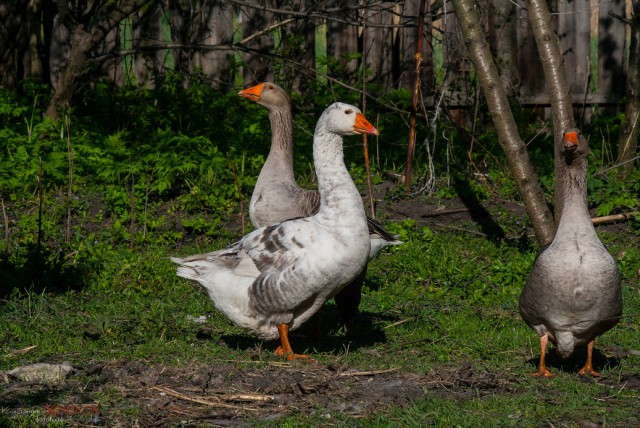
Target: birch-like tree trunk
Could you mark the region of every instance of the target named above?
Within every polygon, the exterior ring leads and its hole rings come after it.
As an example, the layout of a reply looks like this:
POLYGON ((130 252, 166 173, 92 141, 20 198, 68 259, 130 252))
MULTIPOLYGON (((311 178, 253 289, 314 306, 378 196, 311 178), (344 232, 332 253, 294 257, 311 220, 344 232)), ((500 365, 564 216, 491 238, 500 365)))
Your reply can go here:
POLYGON ((471 0, 451 0, 465 41, 468 54, 474 66, 498 134, 498 141, 504 151, 529 215, 531 219, 537 240, 540 245, 544 245, 552 241, 555 234, 555 227, 551 213, 547 205, 536 175, 531 164, 524 144, 518 133, 516 124, 507 99, 505 89, 493 59, 475 8, 475 2, 471 0))
POLYGON ((629 65, 627 73, 627 102, 624 117, 618 142, 618 157, 617 161, 622 167, 620 175, 627 178, 633 170, 634 166, 634 158, 636 154, 638 146, 638 139, 640 136, 640 1, 633 1, 633 14, 631 24, 631 36, 629 58, 629 65))
MULTIPOLYGON (((529 18, 533 31, 550 95, 551 107, 554 129, 554 146, 555 174, 557 178, 561 167, 562 157, 561 152, 563 144, 563 130, 576 127, 569 88, 567 84, 557 34, 553 31, 552 18, 545 0, 527 0, 529 18)), ((557 225, 561 216, 564 197, 564 187, 556 180, 554 193, 555 217, 557 225)))

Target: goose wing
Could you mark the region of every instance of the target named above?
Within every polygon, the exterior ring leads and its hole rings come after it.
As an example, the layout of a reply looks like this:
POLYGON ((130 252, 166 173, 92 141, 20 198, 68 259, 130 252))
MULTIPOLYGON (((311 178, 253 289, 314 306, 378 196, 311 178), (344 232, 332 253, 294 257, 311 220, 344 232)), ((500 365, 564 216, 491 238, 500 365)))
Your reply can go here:
POLYGON ((291 312, 300 306, 308 304, 326 287, 327 275, 321 275, 318 267, 323 257, 322 244, 323 238, 309 218, 302 218, 259 229, 246 236, 241 243, 242 249, 251 260, 260 274, 253 283, 250 289, 251 306, 257 311, 264 314, 291 312))

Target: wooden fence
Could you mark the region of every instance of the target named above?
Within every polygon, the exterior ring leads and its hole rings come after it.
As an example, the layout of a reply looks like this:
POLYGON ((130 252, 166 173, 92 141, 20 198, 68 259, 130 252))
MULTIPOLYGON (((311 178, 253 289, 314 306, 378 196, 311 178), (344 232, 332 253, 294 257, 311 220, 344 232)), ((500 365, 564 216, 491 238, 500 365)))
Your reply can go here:
MULTIPOLYGON (((104 63, 104 76, 121 83, 128 79, 143 85, 152 84, 151 69, 171 69, 188 72, 201 69, 214 86, 231 89, 268 79, 275 79, 302 90, 309 79, 331 77, 346 81, 353 80, 364 56, 369 69, 367 78, 378 80, 387 90, 412 87, 419 0, 393 1, 368 1, 367 8, 359 8, 357 2, 304 0, 285 1, 277 0, 201 0, 190 2, 163 2, 124 23, 108 39, 101 54, 117 51, 121 53, 104 63)), ((629 32, 623 20, 631 14, 631 0, 551 0, 550 4, 574 101, 578 105, 609 105, 617 103, 625 93, 625 73, 629 32)), ((548 105, 549 99, 524 0, 485 0, 478 2, 478 9, 508 92, 525 105, 548 105)), ((422 92, 425 98, 444 93, 449 105, 472 105, 476 95, 474 78, 450 3, 427 1, 422 74, 422 92)), ((68 36, 57 22, 52 49, 64 51, 68 36)))

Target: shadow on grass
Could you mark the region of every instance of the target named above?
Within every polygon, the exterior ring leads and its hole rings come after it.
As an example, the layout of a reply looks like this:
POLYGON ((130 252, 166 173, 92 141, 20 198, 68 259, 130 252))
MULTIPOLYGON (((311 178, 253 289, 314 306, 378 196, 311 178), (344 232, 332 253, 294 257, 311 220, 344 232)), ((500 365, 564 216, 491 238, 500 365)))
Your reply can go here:
POLYGON ((488 239, 494 242, 502 241, 506 238, 506 234, 502 228, 493 218, 490 212, 483 206, 475 193, 470 190, 471 186, 468 180, 464 179, 456 179, 454 182, 454 188, 460 199, 468 209, 473 221, 478 224, 482 232, 486 235, 488 239))
MULTIPOLYGON (((325 305, 321 312, 320 331, 319 338, 314 333, 314 326, 312 321, 307 322, 299 329, 290 333, 291 345, 295 352, 324 353, 328 354, 339 355, 347 350, 352 351, 373 346, 387 342, 385 330, 372 321, 376 320, 397 321, 397 318, 367 312, 358 314, 354 322, 353 330, 346 335, 340 329, 339 317, 334 305, 325 305)), ((266 349, 274 350, 280 345, 279 340, 265 342, 248 332, 244 334, 233 334, 218 336, 228 347, 245 351, 258 348, 263 344, 266 349)))
POLYGON ((38 248, 34 243, 27 246, 16 249, 11 254, 0 257, 0 299, 5 299, 13 293, 16 288, 19 292, 28 291, 38 293, 46 292, 60 293, 72 290, 81 290, 85 285, 85 270, 69 264, 66 258, 67 254, 62 251, 54 251, 45 247, 38 248))
MULTIPOLYGON (((587 349, 586 345, 581 345, 575 349, 573 354, 565 360, 561 359, 554 348, 547 351, 546 364, 550 371, 555 374, 558 370, 567 373, 577 374, 584 365, 586 361, 587 353, 587 349)), ((617 367, 620 363, 619 358, 614 357, 610 358, 596 348, 593 350, 593 359, 592 361, 594 370, 600 372, 603 370, 617 367)), ((539 355, 535 358, 533 358, 527 361, 533 367, 532 372, 538 369, 539 355)))

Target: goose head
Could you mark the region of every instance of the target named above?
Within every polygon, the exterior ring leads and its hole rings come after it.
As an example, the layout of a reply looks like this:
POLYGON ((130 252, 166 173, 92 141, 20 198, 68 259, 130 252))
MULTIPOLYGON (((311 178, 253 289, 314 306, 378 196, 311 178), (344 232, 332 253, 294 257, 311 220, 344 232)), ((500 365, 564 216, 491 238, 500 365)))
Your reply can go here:
POLYGON ((563 143, 562 154, 565 158, 566 162, 569 164, 574 160, 589 154, 589 148, 586 140, 579 129, 575 128, 571 128, 564 131, 563 136, 563 143))
POLYGON ((379 135, 378 131, 372 124, 367 121, 365 117, 357 107, 344 103, 336 102, 327 108, 324 112, 317 126, 324 125, 326 130, 335 134, 343 136, 362 134, 379 135))
POLYGON ((237 94, 240 96, 255 102, 269 109, 281 107, 289 107, 289 98, 283 89, 279 86, 273 83, 268 82, 264 82, 241 91, 237 94))

